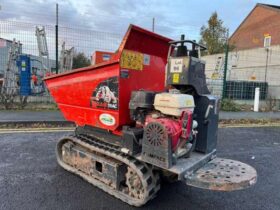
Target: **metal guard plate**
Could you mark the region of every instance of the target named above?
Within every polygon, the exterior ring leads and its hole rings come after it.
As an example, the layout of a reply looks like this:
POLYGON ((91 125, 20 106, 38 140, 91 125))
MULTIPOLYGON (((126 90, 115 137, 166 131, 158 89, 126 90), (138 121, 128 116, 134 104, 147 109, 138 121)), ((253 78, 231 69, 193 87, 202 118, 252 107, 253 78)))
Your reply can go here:
POLYGON ((223 191, 230 191, 242 189, 249 187, 255 184, 257 179, 257 173, 255 169, 249 165, 238 161, 227 159, 220 158, 216 158, 211 161, 198 170, 192 174, 186 177, 186 184, 195 187, 212 190, 223 191))

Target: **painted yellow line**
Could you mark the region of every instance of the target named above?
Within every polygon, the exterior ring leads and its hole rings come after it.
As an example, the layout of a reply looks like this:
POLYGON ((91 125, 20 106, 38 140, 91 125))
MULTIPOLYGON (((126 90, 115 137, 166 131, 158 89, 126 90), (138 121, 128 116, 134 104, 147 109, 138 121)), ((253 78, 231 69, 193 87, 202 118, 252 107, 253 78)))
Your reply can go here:
POLYGON ((61 132, 74 131, 74 128, 28 128, 30 129, 26 128, 21 128, 23 129, 19 128, 21 129, 0 129, 0 134, 5 134, 22 133, 40 133, 57 132, 61 132))
MULTIPOLYGON (((58 132, 63 132, 74 131, 75 128, 71 127, 66 127, 62 128, 24 128, 12 129, 6 128, 0 129, 0 134, 5 134, 22 133, 39 133, 58 132)), ((261 127, 280 127, 280 123, 270 123, 266 124, 221 124, 217 127, 222 128, 238 128, 242 127, 246 128, 261 127)))
POLYGON ((63 129, 68 130, 72 130, 76 128, 72 127, 53 127, 49 128, 45 127, 39 127, 35 128, 37 127, 31 128, 23 127, 21 128, 0 128, 0 132, 2 130, 11 130, 9 131, 13 130, 17 131, 18 130, 25 130, 23 131, 28 130, 65 130, 63 129))
POLYGON ((242 127, 246 128, 261 127, 280 127, 280 123, 270 123, 266 124, 222 124, 217 127, 222 128, 238 128, 242 127))

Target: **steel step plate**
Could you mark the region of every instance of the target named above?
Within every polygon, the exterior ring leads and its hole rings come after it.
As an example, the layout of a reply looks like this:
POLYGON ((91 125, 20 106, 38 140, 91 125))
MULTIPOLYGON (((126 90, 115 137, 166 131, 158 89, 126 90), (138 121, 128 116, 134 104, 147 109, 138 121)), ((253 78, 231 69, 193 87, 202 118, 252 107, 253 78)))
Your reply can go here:
POLYGON ((256 183, 257 177, 257 173, 255 169, 249 165, 238 161, 234 160, 219 158, 215 158, 198 170, 193 173, 189 175, 185 175, 186 184, 190 186, 206 189, 212 190, 223 191, 230 191, 243 189, 251 186, 256 183))

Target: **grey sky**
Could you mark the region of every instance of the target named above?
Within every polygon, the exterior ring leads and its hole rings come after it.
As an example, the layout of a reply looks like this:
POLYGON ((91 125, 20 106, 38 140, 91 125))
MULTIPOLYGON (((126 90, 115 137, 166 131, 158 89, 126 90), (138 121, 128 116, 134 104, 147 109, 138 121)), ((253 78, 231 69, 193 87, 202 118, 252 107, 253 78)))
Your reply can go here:
MULTIPOLYGON (((55 2, 59 3, 60 24, 72 27, 88 28, 100 31, 108 31, 118 33, 124 33, 129 23, 133 23, 151 30, 152 18, 156 17, 156 31, 163 34, 174 38, 182 33, 186 33, 188 37, 195 38, 199 38, 199 30, 202 25, 205 24, 212 12, 217 11, 220 16, 224 21, 225 25, 229 27, 231 33, 235 29, 255 5, 258 1, 252 0, 202 0, 198 1, 192 0, 166 0, 162 1, 150 0, 86 0, 63 0, 59 1, 49 0, 1 0, 2 9, 0 12, 0 19, 5 19, 27 21, 35 21, 44 24, 54 24, 55 20, 55 2)), ((276 4, 280 4, 279 0, 270 0, 268 1, 262 0, 263 3, 276 4)))
MULTIPOLYGON (((0 37, 8 39, 15 38, 23 43, 24 53, 38 54, 37 45, 35 38, 35 25, 46 25, 48 42, 51 57, 54 57, 55 47, 54 25, 55 23, 55 4, 59 3, 59 22, 60 26, 65 26, 70 28, 60 27, 59 38, 59 47, 65 41, 68 48, 74 46, 78 51, 82 51, 89 55, 95 50, 102 50, 115 51, 118 45, 129 24, 132 23, 151 30, 153 16, 156 20, 155 31, 163 35, 177 40, 183 32, 187 38, 199 40, 200 27, 206 23, 212 12, 217 11, 225 26, 229 27, 231 34, 258 2, 255 0, 175 0, 111 0, 62 0, 58 1, 52 0, 1 0, 0 21, 0 37), (25 24, 26 22, 34 24, 25 24), (111 32, 109 33, 100 33, 102 32, 111 32)), ((280 4, 279 0, 262 0, 261 3, 274 4, 280 4)))

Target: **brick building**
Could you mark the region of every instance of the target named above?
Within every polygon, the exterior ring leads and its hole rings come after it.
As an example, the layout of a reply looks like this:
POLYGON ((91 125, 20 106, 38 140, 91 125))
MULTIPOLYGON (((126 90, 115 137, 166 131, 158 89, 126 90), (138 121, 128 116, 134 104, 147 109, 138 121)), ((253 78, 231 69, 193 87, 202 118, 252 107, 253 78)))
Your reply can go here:
POLYGON ((239 26, 235 31, 230 38, 230 43, 234 45, 237 50, 249 49, 263 47, 265 41, 270 43, 272 45, 280 45, 280 6, 264 4, 257 4, 239 26))
MULTIPOLYGON (((226 80, 229 81, 250 83, 257 82, 268 85, 267 98, 271 98, 280 100, 280 6, 264 4, 258 3, 241 23, 231 36, 229 42, 235 46, 234 50, 230 51, 228 55, 226 80)), ((201 58, 206 61, 206 76, 209 82, 209 86, 213 93, 216 91, 218 95, 221 94, 222 88, 225 63, 225 53, 208 55, 201 58)))

